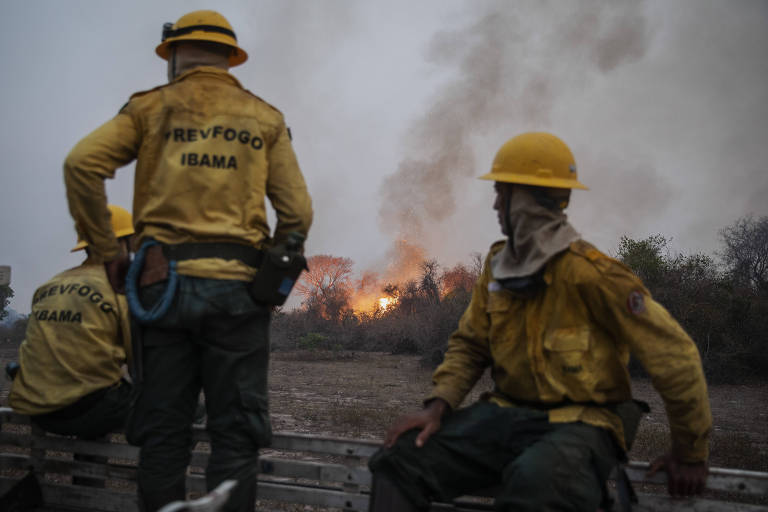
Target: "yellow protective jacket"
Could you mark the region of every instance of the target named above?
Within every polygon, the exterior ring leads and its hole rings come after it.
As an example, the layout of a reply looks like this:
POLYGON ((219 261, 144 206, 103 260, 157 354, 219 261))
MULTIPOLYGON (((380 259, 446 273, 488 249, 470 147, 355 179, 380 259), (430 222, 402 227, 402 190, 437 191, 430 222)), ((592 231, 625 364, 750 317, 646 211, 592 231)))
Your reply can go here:
POLYGON ((698 350, 691 339, 663 307, 657 303, 630 269, 605 255, 586 242, 579 240, 546 264, 543 277, 547 287, 528 298, 502 288, 491 276, 490 257, 503 248, 503 241, 493 245, 469 304, 449 342, 444 361, 434 372, 432 397, 443 398, 455 409, 489 365, 497 389, 483 397, 503 406, 533 402, 547 404, 568 403, 549 410, 550 422, 582 422, 609 429, 621 446, 625 447, 621 420, 606 408, 590 404, 616 403, 631 400, 630 380, 627 368, 630 352, 637 358, 650 375, 654 386, 665 402, 670 425, 674 452, 686 462, 705 461, 708 456, 708 437, 712 421, 706 386, 698 350))
MULTIPOLYGON (((65 159, 64 172, 70 210, 80 237, 90 243, 91 253, 97 261, 110 261, 118 253, 118 247, 110 226, 103 180, 114 177, 116 169, 136 159, 133 214, 138 244, 149 237, 170 244, 193 242, 226 242, 243 244, 260 248, 271 243, 265 203, 265 195, 278 215, 273 239, 280 243, 292 230, 306 236, 312 220, 311 201, 296 159, 282 114, 264 101, 245 90, 233 76, 221 69, 201 66, 181 74, 172 83, 134 95, 118 115, 81 140, 65 159)), ((210 258, 179 262, 178 273, 213 278, 250 280, 255 270, 238 261, 210 258)))
POLYGON ((19 349, 20 370, 13 381, 9 397, 9 405, 19 413, 33 415, 55 411, 75 402, 80 398, 94 391, 111 386, 122 378, 122 366, 130 353, 130 330, 127 304, 124 296, 115 293, 109 284, 103 264, 89 262, 61 273, 37 289, 34 295, 25 338, 19 349))

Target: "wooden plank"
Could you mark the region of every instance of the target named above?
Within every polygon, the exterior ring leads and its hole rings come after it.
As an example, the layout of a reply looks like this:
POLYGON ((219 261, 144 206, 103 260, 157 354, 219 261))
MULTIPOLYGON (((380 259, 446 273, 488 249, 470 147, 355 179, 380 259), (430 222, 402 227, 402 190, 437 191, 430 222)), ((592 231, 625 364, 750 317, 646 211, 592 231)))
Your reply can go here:
MULTIPOLYGON (((768 495, 768 473, 712 467, 709 471, 706 488, 710 490, 724 491, 755 495, 768 495)), ((648 462, 632 461, 627 465, 626 470, 629 479, 633 482, 653 483, 663 485, 667 485, 667 475, 663 471, 650 478, 646 478, 645 474, 650 466, 648 462)))
POLYGON ((102 512, 133 512, 138 511, 138 501, 135 491, 127 492, 122 492, 115 490, 101 489, 71 485, 65 485, 46 482, 41 482, 44 504, 78 509, 95 510, 102 512))
MULTIPOLYGON (((54 459, 47 459, 41 462, 41 473, 52 473, 104 480, 120 480, 132 482, 136 482, 136 467, 122 465, 91 463, 70 460, 54 459)), ((0 458, 0 469, 11 469, 24 470, 28 468, 30 463, 30 457, 22 454, 3 454, 0 458)))
POLYGON ((369 457, 379 450, 380 442, 338 438, 326 438, 303 434, 287 433, 276 433, 273 437, 273 442, 268 448, 279 450, 313 452, 336 455, 363 457, 369 457))
MULTIPOLYGON (((286 432, 274 432, 272 444, 266 448, 276 450, 314 452, 337 455, 368 457, 374 454, 380 446, 380 442, 342 438, 326 437, 320 437, 312 435, 286 432)), ((193 442, 210 442, 205 428, 199 425, 193 425, 193 442)))
MULTIPOLYGON (((301 484, 290 482, 283 482, 258 480, 258 499, 265 500, 270 500, 316 506, 338 508, 347 508, 355 511, 366 512, 368 508, 369 495, 348 493, 341 490, 308 484, 301 484)), ((202 494, 207 492, 205 482, 205 478, 201 475, 187 475, 187 491, 202 494)))
POLYGON ((32 436, 28 433, 6 432, 0 432, 0 445, 5 446, 11 446, 23 448, 29 448, 32 442, 32 436))
POLYGON ((282 477, 290 477, 327 482, 335 482, 347 484, 366 485, 371 485, 371 475, 367 467, 359 466, 349 466, 338 464, 320 462, 282 459, 271 456, 265 456, 259 460, 260 474, 282 477))
POLYGON ((5 423, 16 424, 29 425, 31 421, 29 416, 16 413, 7 407, 0 407, 0 423, 5 424, 5 423))
POLYGON ((21 454, 12 454, 2 453, 0 456, 0 470, 12 470, 10 469, 24 470, 28 469, 30 465, 30 459, 29 455, 21 454))
POLYGON ((89 441, 66 437, 50 435, 29 436, 31 435, 11 432, 0 432, 0 445, 7 445, 21 447, 30 447, 38 452, 46 450, 59 452, 78 453, 86 455, 101 456, 132 460, 138 460, 139 448, 126 444, 114 443, 106 441, 89 441))
POLYGON ((193 451, 191 455, 190 462, 189 466, 205 468, 207 466, 209 457, 210 457, 210 453, 206 452, 198 451, 193 451))
POLYGON ((340 490, 306 487, 300 487, 293 485, 274 482, 268 482, 258 481, 258 495, 259 499, 271 500, 315 506, 346 509, 355 511, 364 512, 368 510, 369 495, 347 493, 340 490))
POLYGON ((654 495, 638 493, 639 504, 632 506, 633 512, 764 512, 768 511, 768 507, 764 506, 704 499, 672 499, 667 496, 654 495))
POLYGON ((104 480, 120 480, 136 482, 136 467, 132 466, 91 463, 62 460, 53 460, 49 459, 43 463, 42 468, 44 472, 66 474, 76 477, 94 478, 104 480))
POLYGON ((98 456, 102 456, 130 460, 138 460, 139 448, 126 444, 121 444, 102 441, 89 441, 65 437, 53 436, 34 437, 32 447, 53 451, 62 452, 67 452, 98 456))
MULTIPOLYGON (((270 453, 260 458, 259 498, 352 510, 367 510, 368 496, 355 486, 370 486, 371 475, 364 466, 289 459, 270 453), (322 483, 349 484, 346 489, 330 487, 322 483)), ((138 448, 105 440, 91 441, 42 434, 35 428, 32 433, 0 432, 0 444, 32 448, 31 455, 12 453, 0 453, 0 468, 23 470, 36 461, 41 470, 77 476, 135 481, 135 467, 108 465, 58 459, 46 454, 46 450, 134 460, 138 457, 138 448)), ((271 450, 296 451, 348 457, 358 461, 375 453, 379 446, 378 442, 336 438, 323 438, 305 434, 275 433, 271 450)), ((113 511, 131 510, 136 503, 132 493, 83 487, 46 484, 46 492, 62 506, 76 506, 82 502, 91 508, 113 511), (120 504, 104 509, 104 503, 114 503, 116 495, 120 504), (121 501, 128 499, 127 505, 121 501)), ((692 500, 674 500, 662 495, 642 495, 640 511, 665 510, 708 512, 718 510, 743 512, 768 511, 768 507, 700 499, 692 500)), ((718 468, 711 468, 707 489, 757 495, 768 495, 768 473, 718 468)), ((662 473, 650 479, 644 478, 649 463, 635 461, 628 464, 627 471, 631 481, 666 484, 666 476, 662 473)), ((454 504, 436 504, 434 510, 470 511, 487 509, 488 504, 460 501, 454 504)), ((205 493, 205 479, 200 473, 187 476, 190 491, 205 493)), ((29 424, 28 417, 0 410, 0 420, 23 425, 29 424)), ((198 449, 192 453, 192 466, 203 467, 207 464, 209 453, 198 449)), ((195 426, 195 439, 200 442, 208 442, 207 433, 200 427, 195 426)), ((0 478, 0 485, 6 485, 16 479, 0 478)))
MULTIPOLYGON (((353 466, 324 462, 309 461, 297 459, 285 459, 278 456, 267 455, 259 458, 259 474, 280 477, 298 478, 319 481, 345 483, 350 483, 358 485, 371 485, 371 472, 364 466, 353 466)), ((210 454, 199 452, 193 452, 190 466, 198 468, 205 468, 210 454)))

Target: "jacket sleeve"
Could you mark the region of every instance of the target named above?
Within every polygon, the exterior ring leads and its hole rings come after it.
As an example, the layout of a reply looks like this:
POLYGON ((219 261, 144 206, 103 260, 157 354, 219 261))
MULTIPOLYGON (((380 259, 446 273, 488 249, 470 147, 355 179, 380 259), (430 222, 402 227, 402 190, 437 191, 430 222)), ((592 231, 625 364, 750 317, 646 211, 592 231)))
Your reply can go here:
POLYGON ((289 232, 298 232, 306 237, 312 222, 313 214, 311 200, 297 161, 286 126, 282 120, 277 129, 276 137, 270 146, 268 152, 269 165, 266 192, 271 203, 276 212, 277 220, 274 236, 276 243, 285 240, 289 232))
POLYGON ((490 280, 489 256, 486 261, 483 272, 474 287, 470 303, 460 319, 457 330, 451 335, 443 361, 433 374, 433 390, 424 402, 436 398, 444 399, 455 411, 491 362, 491 357, 488 338, 489 322, 486 307, 488 296, 488 284, 490 280))
POLYGON ((133 119, 124 110, 114 118, 101 126, 81 140, 70 152, 64 163, 64 178, 70 213, 74 219, 77 232, 81 239, 88 242, 92 260, 96 262, 111 261, 118 253, 118 245, 110 224, 110 215, 108 211, 104 179, 114 177, 116 169, 131 162, 137 155, 139 144, 139 134, 133 119))
POLYGON ((600 280, 585 285, 594 316, 618 339, 626 341, 632 354, 636 357, 650 375, 653 385, 664 401, 671 432, 673 453, 685 462, 700 462, 708 459, 708 438, 712 425, 712 421, 707 389, 699 352, 693 341, 666 309, 653 299, 645 288, 630 270, 616 262, 610 262, 600 280))

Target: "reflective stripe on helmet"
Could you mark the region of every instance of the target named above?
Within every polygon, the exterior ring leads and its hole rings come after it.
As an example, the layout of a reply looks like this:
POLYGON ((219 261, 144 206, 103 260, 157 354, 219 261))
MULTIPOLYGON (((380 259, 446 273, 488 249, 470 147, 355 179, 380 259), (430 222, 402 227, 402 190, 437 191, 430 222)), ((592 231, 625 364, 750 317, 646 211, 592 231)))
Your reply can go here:
POLYGON ((172 23, 167 22, 163 26, 162 38, 161 41, 164 41, 169 38, 181 36, 195 31, 214 32, 224 34, 230 36, 237 41, 237 38, 233 31, 223 27, 211 25, 196 25, 174 29, 172 23))

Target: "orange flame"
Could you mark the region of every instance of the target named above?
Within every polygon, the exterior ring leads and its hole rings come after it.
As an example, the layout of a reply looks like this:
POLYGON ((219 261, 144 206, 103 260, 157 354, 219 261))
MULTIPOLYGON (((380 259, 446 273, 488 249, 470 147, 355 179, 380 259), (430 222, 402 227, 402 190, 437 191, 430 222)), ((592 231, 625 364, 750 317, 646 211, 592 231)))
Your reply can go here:
POLYGON ((385 311, 390 307, 396 304, 396 299, 391 297, 382 297, 378 299, 378 303, 379 307, 382 311, 385 311))

